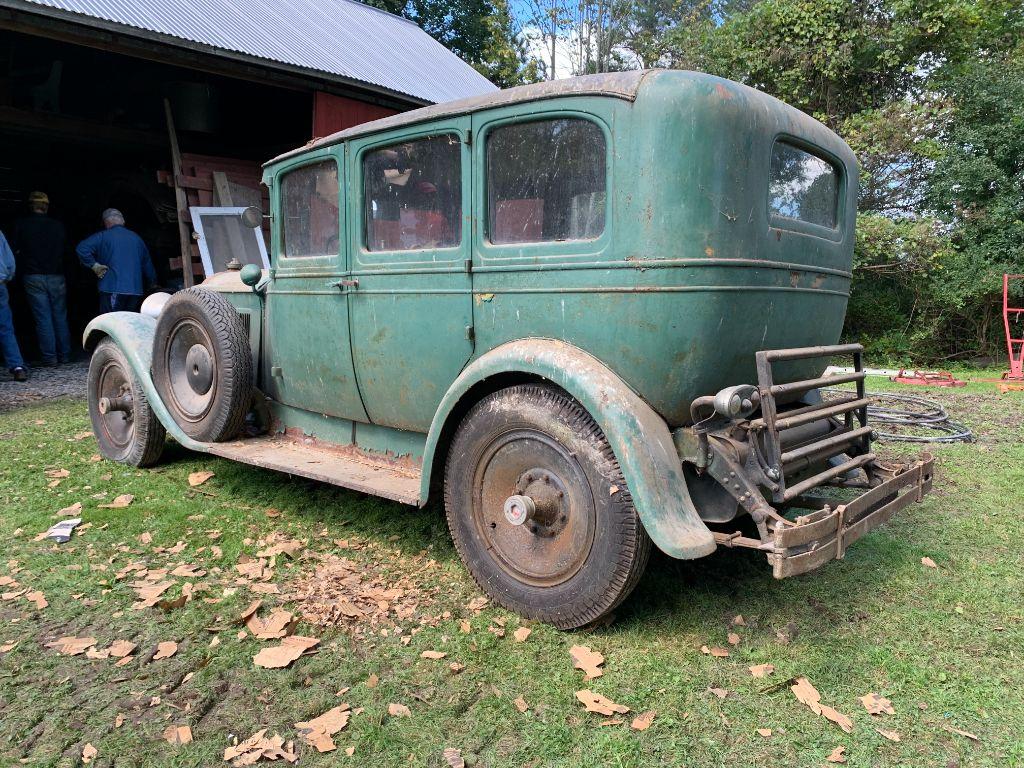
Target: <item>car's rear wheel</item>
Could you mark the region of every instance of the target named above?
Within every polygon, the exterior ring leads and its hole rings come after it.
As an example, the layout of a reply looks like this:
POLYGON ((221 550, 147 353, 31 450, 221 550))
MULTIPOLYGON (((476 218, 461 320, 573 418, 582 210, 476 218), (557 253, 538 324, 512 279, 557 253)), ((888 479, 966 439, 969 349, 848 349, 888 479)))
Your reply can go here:
POLYGON ((445 474, 445 495, 448 523, 458 551, 477 583, 495 602, 522 615, 569 630, 601 619, 630 594, 642 574, 650 554, 650 541, 638 517, 619 466, 604 433, 585 409, 559 389, 532 384, 510 387, 487 396, 471 409, 457 430, 448 455, 445 474))
POLYGON ((234 438, 241 429, 252 401, 253 376, 252 357, 244 325, 232 304, 219 293, 201 288, 191 288, 174 294, 166 303, 157 321, 152 364, 154 383, 163 402, 180 428, 191 438, 205 442, 218 442, 234 438))
POLYGON ((151 466, 160 459, 166 440, 166 431, 153 412, 140 382, 133 372, 124 355, 113 340, 108 338, 101 341, 93 352, 87 378, 89 414, 101 454, 108 459, 138 467, 151 466))

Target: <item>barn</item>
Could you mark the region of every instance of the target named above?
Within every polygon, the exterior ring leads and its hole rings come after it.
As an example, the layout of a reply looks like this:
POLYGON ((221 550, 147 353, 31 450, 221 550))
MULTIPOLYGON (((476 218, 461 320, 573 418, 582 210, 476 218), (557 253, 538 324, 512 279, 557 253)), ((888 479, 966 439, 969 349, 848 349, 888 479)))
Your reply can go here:
MULTIPOLYGON (((352 0, 59 0, 0 0, 0 232, 26 212, 26 200, 33 189, 48 193, 51 215, 65 223, 68 242, 65 269, 72 336, 96 313, 95 278, 74 259, 73 244, 100 228, 99 213, 107 207, 118 207, 149 246, 162 285, 169 290, 201 279, 202 269, 189 224, 188 205, 245 204, 259 198, 260 164, 280 152, 352 125, 421 106, 491 91, 495 86, 410 21, 352 0)), ((32 320, 17 282, 10 287, 16 327, 24 354, 31 360, 35 345, 32 320)))

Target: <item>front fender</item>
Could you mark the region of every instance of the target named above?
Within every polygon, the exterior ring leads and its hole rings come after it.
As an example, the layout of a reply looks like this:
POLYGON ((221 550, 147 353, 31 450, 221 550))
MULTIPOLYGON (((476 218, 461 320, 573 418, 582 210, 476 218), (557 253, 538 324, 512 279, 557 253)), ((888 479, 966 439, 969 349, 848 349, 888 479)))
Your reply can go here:
POLYGON ((152 380, 151 371, 152 354, 157 320, 153 317, 132 312, 112 312, 99 315, 88 324, 83 334, 83 346, 91 352, 104 337, 110 337, 124 354, 136 377, 140 382, 154 414, 173 438, 186 448, 204 452, 208 450, 206 445, 191 438, 181 430, 174 421, 156 390, 152 380))
POLYGON ((448 419, 460 401, 473 386, 494 375, 521 372, 540 376, 560 386, 586 408, 602 429, 610 443, 631 493, 638 513, 651 539, 665 553, 678 559, 692 559, 708 555, 717 548, 712 534, 700 518, 690 497, 679 457, 666 422, 602 362, 583 350, 561 341, 545 339, 528 339, 508 343, 489 351, 471 363, 454 382, 441 402, 430 427, 424 453, 421 499, 427 499, 436 448, 448 419))

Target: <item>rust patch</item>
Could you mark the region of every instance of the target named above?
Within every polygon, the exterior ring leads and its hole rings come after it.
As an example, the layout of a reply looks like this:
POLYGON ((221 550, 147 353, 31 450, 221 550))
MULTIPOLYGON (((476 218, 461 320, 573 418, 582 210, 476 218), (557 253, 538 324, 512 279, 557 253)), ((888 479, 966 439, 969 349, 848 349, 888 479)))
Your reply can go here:
POLYGON ((801 273, 798 271, 790 271, 790 285, 795 288, 799 285, 801 273))
POLYGON ((811 284, 811 287, 816 289, 821 287, 827 279, 827 275, 823 274, 817 274, 814 278, 811 284))

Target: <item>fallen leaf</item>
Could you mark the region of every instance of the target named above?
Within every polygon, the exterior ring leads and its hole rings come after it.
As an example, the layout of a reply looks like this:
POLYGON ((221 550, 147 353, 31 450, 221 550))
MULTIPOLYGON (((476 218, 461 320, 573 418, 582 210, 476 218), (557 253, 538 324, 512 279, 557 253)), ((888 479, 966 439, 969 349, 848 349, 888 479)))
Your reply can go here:
POLYGON ((885 738, 891 741, 896 742, 901 742, 901 737, 899 733, 895 731, 876 728, 875 730, 881 735, 885 738))
POLYGON ((190 473, 188 476, 188 483, 190 487, 195 487, 204 483, 215 475, 215 472, 204 470, 190 473))
POLYGON ((348 757, 353 755, 355 751, 355 747, 354 746, 350 746, 345 749, 345 753, 348 757))
POLYGON ((927 556, 921 558, 921 563, 925 566, 931 568, 936 568, 938 567, 934 560, 927 556))
POLYGON ((891 714, 895 714, 895 710, 892 706, 891 701, 873 692, 859 698, 866 710, 872 715, 891 714))
POLYGON ((728 695, 728 690, 721 688, 716 687, 712 687, 707 690, 712 693, 716 696, 721 699, 725 699, 728 695))
POLYGON ((471 631, 471 623, 467 620, 460 620, 459 624, 460 632, 464 634, 469 634, 471 631))
POLYGON ((771 737, 772 733, 772 729, 766 728, 756 728, 758 734, 765 738, 771 737))
POLYGON ((82 510, 83 506, 81 502, 76 502, 73 504, 58 510, 54 517, 61 516, 76 517, 82 510))
POLYGON ((379 682, 379 678, 377 674, 371 673, 365 682, 366 687, 371 688, 376 688, 379 682))
POLYGON ((241 624, 246 624, 250 616, 256 613, 262 604, 262 600, 254 600, 242 613, 236 623, 241 624))
POLYGON ((601 653, 594 651, 587 646, 577 645, 573 645, 569 651, 574 667, 585 672, 584 681, 588 681, 604 675, 600 667, 605 662, 605 658, 601 653))
POLYGON ((622 725, 624 722, 624 720, 620 718, 609 718, 599 722, 599 727, 605 727, 622 725))
POLYGON ((728 643, 733 646, 735 646, 739 644, 741 640, 740 636, 733 632, 729 632, 727 636, 728 643))
POLYGON ((701 647, 701 652, 704 654, 709 654, 714 657, 728 657, 730 654, 728 650, 720 647, 709 647, 705 645, 701 647))
POLYGON ((617 704, 613 702, 609 699, 587 689, 576 691, 575 696, 585 707, 587 711, 609 716, 616 714, 624 714, 630 711, 629 707, 617 704))
POLYGON ((351 714, 349 704, 342 704, 309 721, 298 722, 293 725, 298 732, 301 739, 314 747, 321 753, 332 751, 337 748, 331 736, 347 727, 351 714))
POLYGON ((523 697, 519 695, 513 702, 515 706, 520 713, 525 713, 529 710, 529 706, 523 697))
POLYGON ((746 625, 744 617, 740 614, 733 617, 731 621, 731 626, 744 626, 746 625))
POLYGON ((81 654, 94 645, 96 641, 94 637, 84 637, 80 638, 72 636, 67 636, 46 644, 47 647, 57 650, 60 654, 72 656, 81 654))
POLYGON ((943 723, 941 726, 944 730, 966 738, 976 742, 980 740, 978 736, 974 734, 943 723))
POLYGON ((189 726, 180 726, 170 725, 163 732, 163 737, 165 741, 175 746, 191 743, 193 739, 191 730, 189 726))
POLYGON ((435 651, 431 650, 427 650, 420 654, 421 658, 433 660, 437 660, 445 658, 448 654, 444 652, 435 651))
POLYGON ((465 664, 454 662, 449 665, 449 669, 452 674, 457 674, 461 672, 465 669, 465 664))
POLYGON ((445 749, 444 748, 442 755, 450 768, 465 768, 466 764, 459 749, 450 747, 445 749))
POLYGON ((125 720, 125 716, 121 713, 118 713, 115 718, 114 725, 115 728, 121 728, 125 720))
POLYGON ((66 478, 70 476, 69 470, 62 468, 58 469, 51 469, 45 471, 45 477, 53 479, 61 479, 66 478))
POLYGON ((83 763, 86 764, 90 763, 98 756, 98 751, 90 742, 83 746, 81 758, 83 763))
POLYGON ((287 667, 296 660, 306 651, 320 643, 318 639, 294 635, 283 639, 281 645, 265 648, 253 657, 256 666, 270 669, 287 667))
POLYGON ((262 619, 255 613, 250 614, 245 625, 252 635, 259 639, 277 639, 285 637, 288 633, 289 625, 294 621, 294 615, 290 612, 276 607, 266 619, 262 619))
POLYGON ((143 532, 137 536, 137 540, 144 545, 148 545, 152 543, 152 534, 149 532, 143 532))
POLYGON ((165 658, 169 658, 175 655, 178 649, 177 643, 173 641, 166 641, 158 643, 157 650, 153 657, 153 660, 160 660, 165 658))
POLYGON ((134 499, 134 495, 130 494, 123 494, 116 497, 111 503, 98 505, 100 508, 113 509, 124 508, 130 505, 134 499))
POLYGON ((261 759, 274 760, 283 759, 290 763, 295 763, 298 759, 290 744, 285 746, 285 740, 278 735, 268 738, 266 734, 267 729, 262 729, 249 738, 235 746, 229 747, 224 752, 223 759, 230 762, 235 766, 246 766, 254 764, 261 759))
POLYGON ((125 640, 116 640, 110 645, 108 649, 110 656, 117 658, 124 658, 133 652, 136 647, 136 644, 125 640))
POLYGON ((753 677, 758 678, 762 678, 774 673, 774 665, 770 664, 762 664, 749 667, 749 670, 753 677))
POLYGON ((532 632, 532 629, 527 627, 521 626, 514 631, 513 636, 515 641, 521 643, 526 641, 532 632))
POLYGON ((30 591, 25 594, 26 599, 35 604, 36 608, 39 610, 46 608, 49 604, 44 595, 41 591, 30 591))
POLYGON ((826 760, 831 763, 846 763, 847 759, 844 755, 847 747, 840 745, 834 748, 830 755, 826 757, 826 760))
POLYGON ((849 718, 831 707, 820 703, 821 698, 819 693, 805 677, 800 677, 790 688, 798 700, 810 708, 814 713, 822 716, 838 725, 845 732, 850 733, 853 729, 853 723, 849 718))
POLYGON ((650 710, 641 713, 634 718, 629 726, 634 730, 645 731, 652 725, 656 715, 656 711, 650 710))
POLYGON ((388 708, 388 713, 393 717, 411 717, 411 710, 405 705, 397 703, 389 703, 388 708))
POLYGON ((478 613, 488 604, 489 600, 488 597, 480 596, 475 598, 474 598, 469 602, 467 606, 469 610, 478 613))

